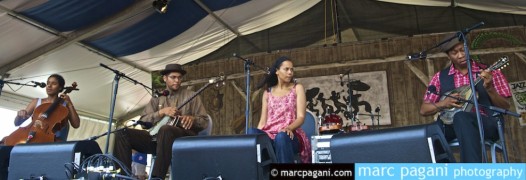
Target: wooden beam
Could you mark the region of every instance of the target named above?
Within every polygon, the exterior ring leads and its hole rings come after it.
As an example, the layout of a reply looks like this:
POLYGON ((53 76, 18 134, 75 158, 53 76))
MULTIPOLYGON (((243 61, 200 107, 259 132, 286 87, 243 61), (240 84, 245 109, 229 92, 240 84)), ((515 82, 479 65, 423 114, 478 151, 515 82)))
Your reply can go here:
POLYGON ((430 81, 428 77, 419 69, 412 64, 411 63, 410 61, 404 61, 404 62, 409 68, 420 80, 426 87, 428 83, 429 85, 429 81, 430 81))
POLYGON ((433 61, 432 59, 426 59, 427 71, 428 69, 427 73, 429 81, 431 80, 435 73, 433 61))
POLYGON ((230 81, 232 85, 236 91, 237 92, 241 95, 244 100, 246 101, 246 94, 239 88, 235 82, 236 81, 230 81))
MULTIPOLYGON (((340 63, 332 63, 316 65, 308 66, 295 67, 295 72, 304 71, 308 71, 312 70, 334 68, 338 67, 353 66, 371 64, 385 63, 403 61, 407 61, 406 55, 400 55, 396 56, 393 56, 381 59, 381 58, 370 59, 354 60, 347 61, 340 63)), ((521 47, 503 48, 479 49, 471 51, 471 55, 497 54, 519 52, 526 51, 526 46, 519 46, 521 47)), ((190 80, 183 83, 182 86, 187 85, 203 83, 208 82, 207 77, 202 79, 190 80)), ((442 52, 437 52, 439 53, 428 54, 427 58, 432 59, 445 58, 446 54, 442 52)), ((227 75, 227 79, 245 78, 245 73, 235 73, 237 74, 227 75)), ((250 74, 252 75, 260 75, 264 73, 263 71, 258 71, 256 72, 250 74)))
POLYGON ((519 59, 522 61, 522 62, 526 64, 526 55, 523 54, 518 52, 513 53, 520 58, 519 59))

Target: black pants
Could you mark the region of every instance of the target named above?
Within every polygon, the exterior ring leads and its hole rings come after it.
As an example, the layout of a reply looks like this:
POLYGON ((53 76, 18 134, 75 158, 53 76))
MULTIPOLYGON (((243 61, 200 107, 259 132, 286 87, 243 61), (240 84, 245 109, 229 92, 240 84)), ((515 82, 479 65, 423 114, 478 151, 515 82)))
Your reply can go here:
POLYGON ((114 156, 127 166, 128 169, 131 169, 131 149, 134 149, 139 152, 149 154, 156 154, 157 156, 152 173, 152 176, 164 179, 167 173, 171 160, 171 151, 173 142, 176 138, 186 136, 193 136, 197 134, 196 132, 189 130, 182 129, 182 128, 165 125, 160 128, 158 133, 156 136, 156 141, 154 141, 152 136, 146 130, 126 129, 116 133, 114 148, 114 156))
MULTIPOLYGON (((442 121, 437 122, 444 132, 446 140, 450 141, 456 138, 458 139, 460 147, 460 152, 461 162, 468 163, 473 163, 482 162, 482 146, 480 142, 480 137, 477 119, 475 112, 459 112, 454 115, 453 120, 453 124, 449 125, 444 125, 442 121)), ((497 121, 495 118, 481 115, 481 119, 483 124, 484 134, 484 139, 488 140, 496 140, 499 138, 497 121)))

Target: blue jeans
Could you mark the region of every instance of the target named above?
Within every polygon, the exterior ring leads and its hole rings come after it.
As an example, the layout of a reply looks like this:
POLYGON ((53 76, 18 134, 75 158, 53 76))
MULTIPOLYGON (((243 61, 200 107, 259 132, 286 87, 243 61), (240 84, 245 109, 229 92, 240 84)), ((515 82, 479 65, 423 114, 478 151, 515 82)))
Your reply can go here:
MULTIPOLYGON (((295 155, 299 153, 299 141, 297 137, 295 135, 293 139, 292 139, 285 133, 287 132, 279 132, 273 141, 273 145, 276 156, 278 163, 294 163, 294 159, 295 155)), ((255 128, 249 128, 247 134, 266 134, 265 132, 259 129, 255 128)))

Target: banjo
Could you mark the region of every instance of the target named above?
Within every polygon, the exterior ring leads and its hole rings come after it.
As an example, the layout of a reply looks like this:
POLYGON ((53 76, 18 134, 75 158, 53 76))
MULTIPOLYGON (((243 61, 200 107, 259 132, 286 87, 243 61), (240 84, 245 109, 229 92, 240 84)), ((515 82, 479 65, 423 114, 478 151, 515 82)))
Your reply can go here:
MULTIPOLYGON (((212 84, 216 84, 216 87, 222 86, 225 79, 225 75, 220 75, 222 76, 212 78, 209 80, 207 84, 206 84, 198 90, 191 96, 178 106, 177 105, 177 109, 181 109, 183 107, 191 101, 198 95, 212 84)), ((150 134, 150 135, 155 136, 158 132, 160 128, 164 125, 176 126, 180 126, 180 120, 179 116, 174 117, 176 118, 172 118, 169 116, 164 116, 161 120, 154 124, 154 126, 148 130, 150 134)))

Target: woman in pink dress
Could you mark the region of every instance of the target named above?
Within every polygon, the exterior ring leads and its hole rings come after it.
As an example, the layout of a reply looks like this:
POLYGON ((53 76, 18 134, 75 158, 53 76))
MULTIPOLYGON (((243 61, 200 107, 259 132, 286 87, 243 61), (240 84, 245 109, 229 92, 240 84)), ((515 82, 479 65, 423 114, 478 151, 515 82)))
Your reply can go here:
POLYGON ((295 155, 299 153, 301 157, 302 162, 306 163, 310 162, 310 143, 304 132, 300 127, 304 122, 306 111, 306 99, 304 87, 300 84, 295 83, 293 76, 294 70, 292 61, 287 57, 280 57, 275 61, 274 65, 270 68, 270 72, 265 79, 264 84, 266 90, 262 99, 262 108, 261 117, 257 129, 253 128, 249 130, 248 134, 262 133, 266 133, 273 141, 274 148, 278 163, 293 163, 295 155))

